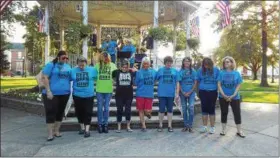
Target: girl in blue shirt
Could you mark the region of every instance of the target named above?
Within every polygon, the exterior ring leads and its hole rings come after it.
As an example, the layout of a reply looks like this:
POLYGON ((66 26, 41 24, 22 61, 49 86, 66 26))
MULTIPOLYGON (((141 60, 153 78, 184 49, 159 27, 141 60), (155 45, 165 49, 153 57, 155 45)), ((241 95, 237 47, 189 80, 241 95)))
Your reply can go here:
POLYGON ((43 101, 45 109, 46 120, 48 131, 48 141, 52 141, 55 135, 55 137, 61 137, 60 131, 60 127, 62 120, 64 111, 69 98, 70 92, 70 76, 71 66, 66 63, 68 59, 67 55, 65 51, 59 51, 59 52, 56 58, 52 61, 46 64, 42 71, 43 77, 44 87, 45 87, 42 92, 43 101))
POLYGON ((179 95, 180 93, 180 98, 183 111, 184 127, 182 130, 182 132, 188 131, 192 133, 193 131, 192 127, 193 123, 194 115, 195 93, 195 91, 197 83, 197 77, 196 72, 192 67, 192 61, 190 57, 185 57, 182 62, 182 66, 180 71, 179 72, 179 76, 180 90, 179 95))
POLYGON ((165 56, 164 61, 165 67, 159 69, 157 73, 156 80, 158 80, 158 87, 159 107, 159 123, 158 132, 162 132, 163 123, 163 119, 165 114, 166 108, 167 110, 168 126, 168 130, 169 132, 173 132, 172 125, 172 117, 173 113, 174 97, 178 98, 179 96, 178 91, 179 93, 179 78, 178 73, 176 69, 171 67, 173 63, 173 60, 171 56, 165 56), (177 87, 177 92, 176 90, 177 87))
POLYGON ((231 106, 234 117, 235 123, 237 127, 237 136, 244 138, 245 138, 245 136, 241 130, 241 116, 240 101, 240 97, 239 90, 242 82, 242 78, 240 74, 236 69, 236 65, 235 61, 232 57, 226 56, 222 61, 223 65, 222 70, 219 75, 218 81, 219 95, 219 101, 221 109, 222 132, 219 134, 223 136, 226 134, 226 125, 227 121, 228 109, 229 103, 231 106))
POLYGON ((198 75, 199 93, 199 97, 201 101, 202 118, 203 122, 203 127, 202 127, 200 132, 204 133, 208 131, 207 125, 208 123, 208 115, 210 118, 210 124, 211 126, 209 131, 211 135, 215 133, 215 108, 217 97, 217 81, 219 73, 219 71, 217 67, 215 67, 211 58, 205 57, 202 62, 202 67, 198 70, 197 75, 198 75))
POLYGON ((154 95, 154 87, 156 75, 156 71, 154 69, 150 68, 150 60, 146 57, 145 56, 142 60, 140 68, 140 70, 136 72, 135 86, 136 85, 137 86, 136 93, 136 103, 137 109, 139 112, 139 116, 142 127, 142 132, 146 132, 146 128, 144 116, 145 115, 149 118, 151 118, 151 113, 154 95))
POLYGON ((96 79, 97 75, 97 70, 93 67, 91 67, 87 66, 87 59, 81 56, 77 60, 78 67, 73 68, 71 72, 71 78, 73 82, 73 97, 76 115, 81 128, 79 132, 80 135, 84 134, 85 138, 90 136, 90 132, 89 131, 91 122, 93 105, 94 93, 94 80, 96 79))

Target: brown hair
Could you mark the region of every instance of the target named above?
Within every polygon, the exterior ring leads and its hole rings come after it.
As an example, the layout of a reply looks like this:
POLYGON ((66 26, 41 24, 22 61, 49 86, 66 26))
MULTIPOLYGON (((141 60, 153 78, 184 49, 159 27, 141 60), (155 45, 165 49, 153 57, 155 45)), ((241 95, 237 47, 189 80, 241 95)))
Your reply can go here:
POLYGON ((190 69, 190 74, 192 74, 192 59, 189 57, 185 57, 184 59, 183 57, 181 69, 184 70, 185 69, 184 66, 184 62, 187 61, 185 60, 190 61, 190 66, 189 71, 190 69))
POLYGON ((210 68, 208 69, 210 73, 211 76, 213 73, 213 69, 214 65, 212 59, 208 57, 205 57, 202 62, 202 74, 205 75, 207 70, 205 66, 205 65, 209 65, 210 68))
POLYGON ((100 56, 99 57, 100 71, 102 69, 104 65, 110 63, 111 61, 110 55, 106 52, 102 52, 100 56))
POLYGON ((234 70, 236 69, 236 63, 234 59, 235 58, 232 58, 231 56, 227 56, 222 59, 222 65, 223 63, 222 68, 223 70, 227 69, 225 67, 225 61, 226 59, 231 60, 229 61, 233 64, 232 65, 231 69, 234 70))
POLYGON ((170 56, 166 56, 164 59, 164 63, 165 65, 168 61, 169 62, 173 63, 173 58, 170 56))

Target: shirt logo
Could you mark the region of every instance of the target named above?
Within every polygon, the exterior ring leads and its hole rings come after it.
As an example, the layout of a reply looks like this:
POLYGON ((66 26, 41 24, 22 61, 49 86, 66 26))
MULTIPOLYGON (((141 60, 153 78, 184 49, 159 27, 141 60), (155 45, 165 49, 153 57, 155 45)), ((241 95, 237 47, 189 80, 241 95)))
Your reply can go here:
POLYGON ((76 73, 77 88, 78 87, 88 87, 89 85, 89 76, 88 72, 78 72, 80 73, 76 73))

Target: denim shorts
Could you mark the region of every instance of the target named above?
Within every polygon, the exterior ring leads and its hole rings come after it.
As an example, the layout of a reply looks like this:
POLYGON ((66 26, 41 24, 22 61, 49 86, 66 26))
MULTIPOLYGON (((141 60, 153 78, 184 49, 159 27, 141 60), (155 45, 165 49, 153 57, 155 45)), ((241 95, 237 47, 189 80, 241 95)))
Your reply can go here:
POLYGON ((173 104, 174 100, 174 97, 159 97, 159 112, 161 113, 165 113, 166 110, 166 108, 168 113, 172 113, 173 112, 173 108, 174 102, 173 104))

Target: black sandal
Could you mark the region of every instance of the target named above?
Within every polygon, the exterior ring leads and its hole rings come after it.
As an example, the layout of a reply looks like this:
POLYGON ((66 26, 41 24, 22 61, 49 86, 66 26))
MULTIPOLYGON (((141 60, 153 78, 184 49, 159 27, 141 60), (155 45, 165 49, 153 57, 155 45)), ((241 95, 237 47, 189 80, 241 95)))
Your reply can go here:
POLYGON ((47 141, 53 141, 54 139, 54 137, 50 138, 48 138, 47 141))
POLYGON ((223 131, 219 134, 222 136, 225 136, 226 135, 225 131, 223 131))
POLYGON ((173 132, 173 131, 172 127, 168 127, 168 132, 173 132))
POLYGON ((242 138, 245 138, 246 137, 243 132, 239 133, 236 133, 236 135, 242 138))

